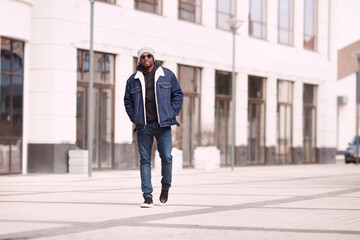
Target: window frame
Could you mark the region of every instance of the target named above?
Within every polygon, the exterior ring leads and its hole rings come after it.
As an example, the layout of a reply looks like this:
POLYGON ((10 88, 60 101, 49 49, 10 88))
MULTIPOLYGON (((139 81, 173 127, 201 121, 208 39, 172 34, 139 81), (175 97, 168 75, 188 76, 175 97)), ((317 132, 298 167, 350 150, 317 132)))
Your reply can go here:
POLYGON ((162 0, 134 0, 134 9, 141 11, 155 14, 160 15, 162 15, 162 10, 163 12, 162 6, 163 8, 163 4, 162 0), (140 8, 141 5, 139 4, 148 4, 148 5, 153 7, 153 11, 148 10, 140 8), (152 1, 153 3, 153 4, 151 3, 152 1))
MULTIPOLYGON (((95 64, 96 56, 100 54, 102 56, 109 56, 113 58, 113 62, 109 61, 111 62, 109 64, 105 63, 103 66, 105 67, 104 71, 100 71, 100 76, 105 76, 105 78, 101 77, 100 81, 96 81, 96 79, 93 80, 94 84, 111 85, 115 84, 115 65, 116 55, 111 53, 104 52, 94 51, 94 66, 93 71, 95 71, 95 64), (107 75, 112 78, 112 80, 108 81, 107 80, 107 75)), ((77 49, 77 81, 80 82, 89 82, 89 78, 88 80, 85 76, 84 78, 84 73, 89 73, 90 69, 86 67, 85 69, 84 65, 84 62, 88 63, 89 64, 90 63, 86 62, 90 60, 90 54, 89 50, 85 49, 77 49), (83 57, 85 53, 86 59, 83 58, 83 57), (79 60, 80 58, 80 62, 79 64, 79 60), (86 58, 89 57, 89 59, 86 58)))
POLYGON ((280 23, 282 22, 280 10, 280 2, 285 0, 278 0, 278 43, 281 44, 286 45, 293 46, 294 42, 294 0, 286 0, 290 2, 290 7, 288 10, 288 19, 286 19, 290 22, 289 27, 289 29, 280 27, 280 23), (280 36, 280 32, 281 30, 286 31, 288 34, 289 41, 288 43, 284 42, 282 42, 280 36))
POLYGON ((260 0, 258 1, 262 1, 262 7, 261 11, 262 13, 262 17, 261 21, 257 20, 252 20, 251 16, 252 10, 251 6, 251 2, 255 0, 249 0, 249 27, 248 25, 249 29, 248 32, 251 37, 259 39, 266 40, 267 38, 267 0, 260 0), (252 31, 253 27, 252 28, 253 23, 260 24, 261 28, 261 36, 257 36, 253 34, 255 33, 252 31))
POLYGON ((236 14, 237 0, 228 0, 231 4, 231 8, 230 13, 220 11, 219 8, 219 3, 223 2, 225 0, 217 0, 216 3, 216 28, 228 31, 231 31, 230 25, 226 24, 226 27, 222 27, 221 28, 219 20, 220 21, 219 15, 226 15, 230 16, 227 18, 236 18, 236 14))
POLYGON ((247 136, 248 140, 248 154, 247 165, 267 165, 266 146, 266 90, 267 78, 253 75, 248 75, 248 120, 248 124, 247 128, 248 134, 247 136), (253 115, 254 109, 258 114, 260 111, 262 115, 263 113, 263 118, 256 116, 256 123, 262 124, 256 130, 255 157, 255 161, 252 161, 253 156, 251 150, 253 144, 252 141, 249 141, 250 137, 254 134, 249 118, 253 115), (252 84, 250 83, 255 80, 261 80, 261 93, 259 97, 255 97, 251 95, 250 90, 252 84), (260 149, 262 150, 262 159, 258 157, 260 149), (259 110, 257 107, 262 107, 264 111, 259 110), (252 107, 256 105, 255 109, 252 107))
POLYGON ((318 3, 319 5, 318 0, 304 0, 304 20, 303 25, 304 23, 303 32, 303 48, 307 50, 313 51, 317 51, 318 47, 318 3), (307 27, 306 20, 307 22, 306 14, 308 11, 308 9, 306 7, 306 2, 309 1, 313 1, 313 7, 314 5, 313 13, 312 18, 313 16, 313 31, 312 35, 309 35, 307 32, 307 27), (308 41, 304 40, 308 37, 309 37, 313 39, 313 44, 309 43, 313 46, 309 46, 308 41))
POLYGON ((111 4, 116 4, 116 0, 95 0, 97 1, 111 4))
POLYGON ((187 2, 186 0, 178 0, 178 19, 197 24, 201 24, 202 22, 202 0, 194 0, 195 2, 195 4, 187 2), (181 13, 183 12, 181 11, 188 12, 190 11, 186 11, 183 7, 184 5, 187 6, 193 6, 194 10, 194 20, 192 21, 191 19, 183 17, 181 13), (200 15, 197 15, 198 14, 200 15))

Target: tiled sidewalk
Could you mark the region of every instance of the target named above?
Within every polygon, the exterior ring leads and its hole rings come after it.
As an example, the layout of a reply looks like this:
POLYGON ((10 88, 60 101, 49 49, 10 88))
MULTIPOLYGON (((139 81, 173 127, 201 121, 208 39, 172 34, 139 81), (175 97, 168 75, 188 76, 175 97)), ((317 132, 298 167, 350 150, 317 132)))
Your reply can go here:
POLYGON ((338 162, 338 164, 283 166, 243 167, 233 170, 225 168, 214 171, 202 171, 189 169, 174 173, 168 206, 162 207, 157 203, 160 192, 160 172, 153 171, 154 199, 155 206, 150 209, 142 209, 138 206, 143 201, 140 190, 139 171, 127 171, 93 172, 93 176, 64 174, 38 175, 0 176, 0 239, 183 239, 317 239, 360 239, 360 166, 352 164, 348 165, 338 162))

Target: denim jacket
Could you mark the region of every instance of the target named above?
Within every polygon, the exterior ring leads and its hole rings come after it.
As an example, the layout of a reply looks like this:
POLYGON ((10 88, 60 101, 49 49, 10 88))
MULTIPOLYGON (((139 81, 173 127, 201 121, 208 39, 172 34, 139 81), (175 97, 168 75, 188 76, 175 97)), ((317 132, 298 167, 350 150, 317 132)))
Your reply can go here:
MULTIPOLYGON (((161 128, 173 125, 179 125, 176 119, 180 112, 183 100, 183 93, 176 77, 173 72, 166 68, 160 67, 156 70, 154 79, 155 85, 154 89, 156 105, 158 117, 158 122, 161 128)), ((130 119, 136 126, 136 130, 142 130, 146 124, 145 97, 145 81, 143 73, 138 71, 131 75, 127 81, 124 99, 124 103, 126 111, 130 119)))

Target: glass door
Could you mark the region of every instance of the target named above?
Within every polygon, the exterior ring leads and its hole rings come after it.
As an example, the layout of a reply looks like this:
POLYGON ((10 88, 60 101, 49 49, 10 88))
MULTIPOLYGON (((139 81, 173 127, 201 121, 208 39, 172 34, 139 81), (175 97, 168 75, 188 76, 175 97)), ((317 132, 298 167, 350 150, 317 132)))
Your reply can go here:
MULTIPOLYGON (((93 168, 100 169, 107 169, 113 167, 114 144, 114 91, 115 74, 114 70, 115 62, 115 56, 111 54, 96 52, 94 53, 93 86, 92 113, 92 144, 93 168)), ((78 50, 77 55, 77 113, 77 139, 76 143, 78 148, 83 149, 88 149, 88 108, 89 68, 89 62, 90 58, 88 50, 78 50)))
POLYGON ((179 130, 175 130, 175 141, 174 148, 179 147, 183 152, 183 166, 193 166, 194 150, 199 145, 200 141, 199 139, 201 130, 200 127, 200 73, 201 69, 199 68, 189 66, 179 65, 178 70, 179 82, 183 91, 184 95, 182 109, 180 113, 180 126, 179 130))
POLYGON ((231 125, 231 118, 232 98, 231 91, 232 93, 231 82, 232 84, 231 72, 216 71, 215 76, 215 139, 217 147, 220 151, 221 161, 221 165, 226 166, 230 165, 231 139, 231 129, 233 129, 231 125))
POLYGON ((230 163, 229 155, 231 151, 230 149, 231 143, 231 136, 230 131, 231 127, 230 116, 231 112, 230 111, 230 105, 231 101, 227 100, 222 100, 218 98, 217 97, 215 104, 215 117, 216 115, 215 124, 216 124, 215 137, 217 146, 220 151, 221 161, 221 165, 226 166, 228 166, 230 163))
POLYGON ((193 166, 193 162, 194 150, 198 145, 199 139, 199 107, 200 103, 199 98, 184 95, 182 111, 180 120, 181 124, 180 127, 181 135, 181 148, 180 148, 183 152, 183 166, 193 166))
POLYGON ((0 82, 0 174, 21 173, 22 169, 22 137, 23 131, 22 127, 23 123, 23 69, 24 47, 24 43, 20 41, 5 38, 1 37, 1 59, 0 63, 1 67, 0 82))
MULTIPOLYGON (((92 147, 93 153, 93 168, 112 168, 113 150, 113 130, 112 112, 113 114, 112 101, 113 95, 111 89, 104 89, 93 87, 93 105, 92 114, 93 124, 92 128, 93 134, 92 147)), ((87 130, 87 125, 88 121, 87 116, 88 102, 87 95, 88 88, 86 87, 79 86, 77 93, 77 146, 81 149, 88 149, 87 130)))
POLYGON ((317 163, 316 152, 316 98, 317 94, 315 85, 304 84, 303 95, 303 104, 304 109, 303 112, 304 119, 303 120, 304 127, 303 128, 303 145, 304 159, 304 163, 317 163))
POLYGON ((263 103, 249 103, 248 110, 249 108, 248 121, 249 126, 248 129, 248 150, 249 148, 248 156, 249 154, 248 163, 249 165, 253 165, 264 164, 265 162, 265 123, 264 119, 265 115, 265 108, 263 103))
POLYGON ((307 163, 316 163, 316 130, 315 126, 316 116, 315 108, 307 107, 305 108, 304 109, 304 137, 303 141, 304 153, 304 162, 307 163))
POLYGON ((248 159, 247 163, 250 165, 258 165, 265 164, 265 79, 261 77, 249 76, 248 81, 248 145, 248 159))
POLYGON ((283 80, 278 80, 278 93, 277 116, 277 135, 276 158, 276 164, 288 164, 292 163, 292 97, 293 87, 292 82, 283 80))

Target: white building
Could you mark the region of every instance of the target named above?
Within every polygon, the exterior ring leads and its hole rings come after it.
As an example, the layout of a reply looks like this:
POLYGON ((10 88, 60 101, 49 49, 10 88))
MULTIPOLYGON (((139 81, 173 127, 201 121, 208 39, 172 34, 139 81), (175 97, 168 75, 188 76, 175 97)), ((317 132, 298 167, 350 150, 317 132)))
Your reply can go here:
MULTIPOLYGON (((203 147, 216 146, 221 156, 221 165, 229 165, 228 151, 231 133, 231 100, 232 34, 224 20, 233 16, 246 21, 239 29, 236 36, 236 125, 235 138, 236 144, 235 165, 322 163, 335 161, 336 143, 336 80, 337 52, 334 44, 337 0, 195 0, 191 1, 179 0, 97 0, 95 4, 94 37, 94 99, 93 103, 94 141, 94 159, 93 168, 130 169, 137 167, 135 134, 123 106, 123 97, 126 81, 135 68, 137 50, 144 45, 152 46, 156 52, 156 59, 176 74, 184 92, 184 103, 180 118, 181 128, 173 127, 175 148, 182 150, 183 166, 194 166, 194 152, 203 147)), ((87 96, 89 73, 90 0, 1 0, 0 5, 1 74, 1 103, 0 141, 1 147, 0 173, 31 172, 68 172, 68 150, 77 148, 87 149, 87 96)))
POLYGON ((360 50, 360 40, 359 40, 343 48, 338 51, 338 81, 337 85, 338 107, 338 122, 337 130, 338 132, 338 138, 337 147, 338 151, 343 152, 356 135, 356 85, 358 66, 358 62, 356 58, 353 53, 360 50))

